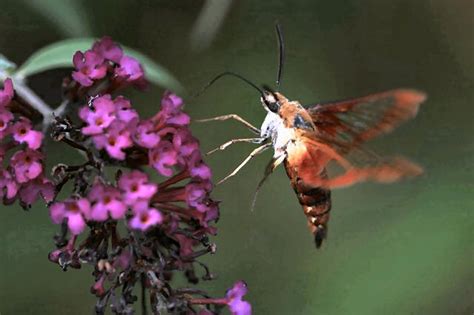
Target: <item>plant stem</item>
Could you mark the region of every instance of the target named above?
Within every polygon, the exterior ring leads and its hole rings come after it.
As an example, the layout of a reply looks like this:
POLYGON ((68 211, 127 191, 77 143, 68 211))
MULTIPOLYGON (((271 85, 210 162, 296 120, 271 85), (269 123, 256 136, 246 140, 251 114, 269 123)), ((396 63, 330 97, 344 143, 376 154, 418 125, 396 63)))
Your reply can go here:
MULTIPOLYGON (((60 105, 56 110, 53 109, 47 104, 30 88, 25 84, 24 80, 15 76, 10 76, 16 93, 19 96, 32 107, 38 111, 43 117, 43 125, 46 129, 49 126, 53 119, 53 113, 57 113, 55 114, 60 116, 68 104, 67 100, 63 101, 60 105)), ((5 72, 0 71, 0 80, 2 81, 9 77, 5 72)))
POLYGON ((15 91, 21 97, 34 108, 43 115, 44 123, 52 119, 52 115, 53 111, 37 94, 21 81, 13 77, 12 79, 15 91))

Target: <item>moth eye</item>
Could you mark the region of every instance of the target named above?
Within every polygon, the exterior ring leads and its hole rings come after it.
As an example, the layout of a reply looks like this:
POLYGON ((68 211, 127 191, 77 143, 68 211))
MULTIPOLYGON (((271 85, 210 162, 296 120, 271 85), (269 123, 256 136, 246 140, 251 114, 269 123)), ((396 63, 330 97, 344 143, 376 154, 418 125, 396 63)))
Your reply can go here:
POLYGON ((273 102, 271 103, 267 103, 267 106, 271 112, 277 113, 279 109, 280 105, 279 106, 278 102, 273 102))

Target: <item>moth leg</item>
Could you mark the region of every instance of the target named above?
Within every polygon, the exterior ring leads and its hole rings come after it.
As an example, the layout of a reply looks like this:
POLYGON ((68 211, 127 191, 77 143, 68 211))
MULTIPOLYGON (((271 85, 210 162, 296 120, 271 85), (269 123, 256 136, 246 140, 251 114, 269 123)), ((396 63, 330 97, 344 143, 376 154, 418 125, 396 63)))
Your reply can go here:
POLYGON ((261 144, 268 138, 263 138, 260 137, 256 138, 247 138, 233 139, 208 152, 207 151, 206 155, 209 155, 217 151, 221 151, 224 150, 231 145, 235 143, 244 142, 252 143, 257 144, 261 144))
POLYGON ((268 178, 279 165, 285 160, 286 156, 287 155, 283 154, 276 158, 273 158, 268 164, 265 170, 264 176, 260 181, 258 184, 256 189, 254 195, 251 205, 251 211, 253 211, 254 210, 258 194, 261 188, 265 182, 268 178))
POLYGON ((228 179, 232 177, 239 172, 241 168, 247 164, 252 158, 270 148, 272 145, 271 143, 267 143, 263 145, 258 147, 252 151, 242 163, 228 175, 218 182, 216 185, 220 185, 228 179))
POLYGON ((233 119, 241 123, 246 126, 249 130, 258 135, 260 135, 260 129, 254 126, 239 116, 235 114, 229 114, 227 115, 220 116, 204 119, 196 120, 196 122, 200 122, 219 121, 223 121, 231 119, 233 119))

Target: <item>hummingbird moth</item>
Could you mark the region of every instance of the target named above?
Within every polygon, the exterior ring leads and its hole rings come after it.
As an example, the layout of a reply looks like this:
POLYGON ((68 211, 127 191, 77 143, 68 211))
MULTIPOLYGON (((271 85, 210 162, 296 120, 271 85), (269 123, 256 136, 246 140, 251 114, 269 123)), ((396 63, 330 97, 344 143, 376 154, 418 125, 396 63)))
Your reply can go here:
MULTIPOLYGON (((327 235, 329 216, 331 208, 331 189, 345 187, 359 182, 370 181, 385 183, 395 182, 401 179, 416 176, 422 173, 422 167, 401 157, 389 158, 382 158, 362 147, 363 143, 380 135, 390 132, 403 122, 416 116, 420 104, 427 98, 423 92, 410 89, 396 89, 359 98, 330 102, 321 102, 304 106, 297 101, 291 101, 278 91, 273 90, 267 86, 259 87, 244 77, 233 72, 223 72, 207 84, 205 89, 224 76, 230 76, 240 79, 260 92, 260 101, 267 113, 260 129, 254 126, 239 116, 234 114, 199 120, 201 122, 233 119, 243 124, 257 136, 252 138, 233 139, 213 150, 209 154, 226 148, 234 143, 245 142, 260 144, 237 168, 218 183, 220 184, 233 176, 254 157, 270 148, 274 150, 273 157, 265 169, 264 175, 257 187, 252 205, 253 210, 257 194, 265 181, 278 165, 283 164, 292 186, 302 207, 318 249, 327 235), (336 164, 340 170, 338 174, 329 177, 327 168, 331 163, 336 164), (360 156, 365 162, 360 166, 360 156)), ((277 76, 277 87, 280 87, 284 56, 284 47, 281 29, 277 23, 276 28, 279 46, 279 64, 277 76)))

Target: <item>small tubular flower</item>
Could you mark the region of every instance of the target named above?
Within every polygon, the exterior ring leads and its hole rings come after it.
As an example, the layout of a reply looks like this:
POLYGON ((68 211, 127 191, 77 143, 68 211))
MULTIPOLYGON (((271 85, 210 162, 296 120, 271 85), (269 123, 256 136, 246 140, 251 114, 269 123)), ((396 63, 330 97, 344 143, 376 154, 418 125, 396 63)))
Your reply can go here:
POLYGON ((131 172, 123 174, 120 178, 118 182, 118 186, 121 190, 123 194, 123 198, 124 202, 128 205, 132 205, 137 201, 142 199, 149 200, 157 191, 157 187, 155 184, 149 183, 147 175, 139 171, 136 170, 131 172))
POLYGON ((8 78, 3 82, 3 89, 0 90, 0 109, 6 107, 11 101, 14 95, 14 91, 12 79, 8 78))
POLYGON ((116 188, 111 186, 107 186, 103 184, 98 182, 91 189, 88 195, 88 200, 92 203, 90 215, 91 219, 97 221, 105 221, 110 217, 116 220, 123 218, 127 209, 126 205, 125 205, 121 199, 121 195, 120 191, 116 188))
POLYGON ((76 69, 72 74, 73 79, 83 86, 91 86, 94 82, 96 80, 104 78, 107 72, 107 66, 104 62, 104 58, 100 55, 92 51, 87 51, 83 53, 79 51, 75 53, 73 59, 73 63, 76 69))
POLYGON ((40 147, 42 143, 43 135, 40 131, 33 130, 31 123, 28 119, 22 118, 12 126, 12 131, 13 137, 17 142, 22 143, 26 143, 30 149, 36 150, 40 147))
POLYGON ((115 113, 116 109, 115 105, 111 99, 111 95, 104 95, 93 100, 92 108, 87 106, 83 107, 79 112, 79 115, 82 120, 87 123, 86 127, 82 128, 82 132, 86 135, 95 135, 102 134, 105 128, 109 127, 111 123, 115 120, 115 113))
POLYGON ((40 152, 29 149, 24 150, 26 151, 18 151, 12 156, 11 161, 11 165, 14 169, 16 180, 20 183, 24 183, 37 177, 42 173, 43 169, 42 160, 43 156, 40 152))
POLYGON ((77 235, 84 231, 86 219, 90 217, 90 205, 89 201, 85 198, 81 198, 79 199, 69 199, 63 202, 57 202, 50 206, 50 216, 54 223, 59 224, 66 218, 68 227, 72 234, 77 235))
POLYGON ((107 129, 106 133, 92 137, 98 149, 105 149, 110 156, 116 159, 121 160, 125 159, 125 154, 122 150, 132 146, 132 142, 130 134, 127 127, 124 122, 116 121, 107 129))
POLYGON ((249 302, 242 300, 243 296, 247 293, 247 286, 244 281, 240 281, 235 283, 233 287, 227 291, 226 296, 227 300, 227 304, 230 310, 233 315, 251 315, 251 306, 249 302))

